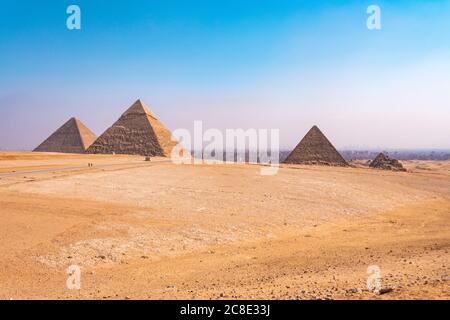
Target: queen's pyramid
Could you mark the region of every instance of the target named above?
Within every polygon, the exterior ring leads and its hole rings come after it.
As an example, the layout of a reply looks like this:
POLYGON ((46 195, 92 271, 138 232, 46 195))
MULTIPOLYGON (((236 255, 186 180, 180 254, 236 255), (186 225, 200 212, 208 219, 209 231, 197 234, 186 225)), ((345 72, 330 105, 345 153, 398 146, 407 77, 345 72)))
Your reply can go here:
POLYGON ((379 153, 373 161, 372 160, 369 166, 373 168, 396 171, 406 171, 406 170, 400 162, 396 159, 392 158, 388 156, 383 153, 379 153))
POLYGON ((84 153, 89 146, 93 143, 96 138, 96 135, 84 125, 81 121, 76 118, 72 117, 36 148, 33 150, 39 152, 49 152, 72 153, 84 153))
POLYGON ((313 126, 286 159, 283 163, 302 164, 316 164, 323 165, 344 166, 348 165, 344 158, 339 153, 317 126, 313 126))
POLYGON ((178 143, 172 140, 172 134, 155 116, 141 100, 137 100, 129 109, 125 111, 117 121, 109 128, 88 148, 87 153, 116 154, 129 154, 151 156, 170 156, 172 149, 178 143))

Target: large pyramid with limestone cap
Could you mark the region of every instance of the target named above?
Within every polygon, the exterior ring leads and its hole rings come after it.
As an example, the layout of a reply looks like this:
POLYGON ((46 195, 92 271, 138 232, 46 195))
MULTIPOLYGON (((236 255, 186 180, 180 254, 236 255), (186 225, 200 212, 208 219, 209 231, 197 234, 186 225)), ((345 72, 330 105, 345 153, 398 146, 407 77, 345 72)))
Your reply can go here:
POLYGON ((284 163, 301 164, 317 164, 321 165, 344 166, 348 165, 344 158, 339 153, 317 126, 313 126, 300 142, 284 161, 284 163))
POLYGON ((156 117, 141 100, 137 100, 129 109, 125 111, 117 121, 109 128, 88 148, 87 153, 116 154, 129 154, 149 156, 170 156, 172 149, 178 143, 172 140, 172 134, 156 117))
POLYGON ((59 128, 35 149, 33 151, 42 152, 49 152, 72 153, 84 153, 89 146, 95 141, 96 135, 84 125, 81 121, 74 117, 72 117, 64 124, 59 128))

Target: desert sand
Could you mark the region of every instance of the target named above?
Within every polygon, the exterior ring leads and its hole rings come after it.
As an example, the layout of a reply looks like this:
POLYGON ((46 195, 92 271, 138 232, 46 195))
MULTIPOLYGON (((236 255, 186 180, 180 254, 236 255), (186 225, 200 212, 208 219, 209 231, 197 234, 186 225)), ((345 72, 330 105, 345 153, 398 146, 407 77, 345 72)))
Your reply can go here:
POLYGON ((363 164, 350 168, 292 165, 283 165, 275 176, 260 176, 258 165, 242 164, 176 165, 164 158, 154 158, 148 163, 140 156, 51 154, 19 152, 0 152, 0 299, 308 299, 450 299, 450 162, 418 161, 401 161, 409 172, 392 172, 366 168, 363 164), (368 266, 380 267, 382 288, 390 292, 383 294, 367 291, 368 266), (69 265, 81 266, 81 289, 69 290, 66 285, 69 265))

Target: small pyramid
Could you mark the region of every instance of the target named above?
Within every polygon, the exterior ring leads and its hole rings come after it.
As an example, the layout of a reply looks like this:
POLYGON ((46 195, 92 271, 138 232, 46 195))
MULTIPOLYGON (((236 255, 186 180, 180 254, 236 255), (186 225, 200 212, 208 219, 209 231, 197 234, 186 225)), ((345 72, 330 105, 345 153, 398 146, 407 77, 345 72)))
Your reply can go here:
POLYGON ((139 98, 130 108, 126 110, 116 122, 109 128, 87 149, 86 153, 117 154, 128 154, 148 156, 170 156, 172 149, 178 143, 172 140, 172 134, 155 116, 139 98))
POLYGON ((84 153, 89 146, 95 141, 96 135, 81 122, 81 121, 74 117, 72 117, 36 148, 32 151, 41 152, 49 152, 72 153, 84 153))
POLYGON ((370 167, 379 169, 397 171, 406 171, 406 170, 400 162, 396 159, 392 158, 388 156, 383 153, 379 153, 376 158, 372 161, 370 163, 370 167))
POLYGON ((299 164, 313 164, 339 166, 349 166, 345 160, 320 130, 317 126, 313 126, 285 160, 284 163, 299 164))

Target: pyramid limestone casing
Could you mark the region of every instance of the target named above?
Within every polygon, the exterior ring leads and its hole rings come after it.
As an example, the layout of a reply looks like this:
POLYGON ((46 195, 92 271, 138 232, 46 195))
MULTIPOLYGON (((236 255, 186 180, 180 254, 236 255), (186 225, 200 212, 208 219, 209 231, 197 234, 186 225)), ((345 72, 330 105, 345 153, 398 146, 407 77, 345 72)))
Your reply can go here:
POLYGON ((349 166, 345 160, 320 130, 317 126, 313 126, 305 136, 289 155, 283 163, 302 164, 318 164, 338 166, 349 166))
POLYGON ((117 121, 109 128, 87 149, 86 153, 117 154, 126 154, 150 156, 170 156, 173 147, 179 143, 176 141, 172 141, 172 134, 149 110, 141 100, 137 100, 129 109, 125 111, 117 121))
POLYGON ((71 153, 84 153, 89 146, 95 141, 96 135, 79 120, 73 117, 59 128, 35 149, 36 152, 48 152, 71 153))

